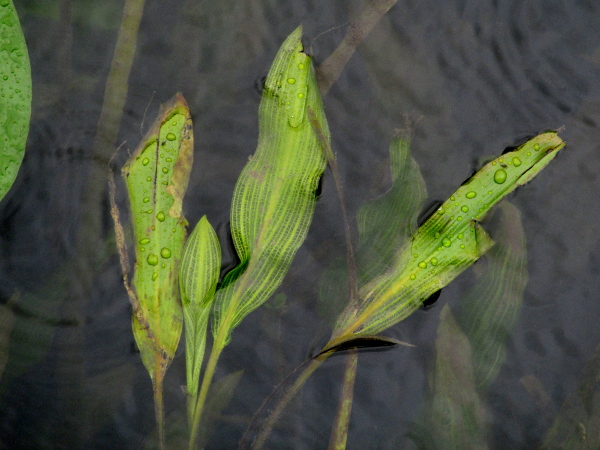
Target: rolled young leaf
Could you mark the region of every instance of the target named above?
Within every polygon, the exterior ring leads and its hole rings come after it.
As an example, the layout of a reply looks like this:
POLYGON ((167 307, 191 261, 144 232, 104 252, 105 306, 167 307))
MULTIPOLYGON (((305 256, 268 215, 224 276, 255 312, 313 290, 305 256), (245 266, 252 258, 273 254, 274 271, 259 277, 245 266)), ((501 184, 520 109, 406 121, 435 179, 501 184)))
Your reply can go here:
POLYGON ((0 0, 0 22, 2 26, 0 30, 0 96, 2 100, 0 104, 0 200, 4 197, 14 182, 23 159, 29 128, 31 111, 32 91, 31 71, 27 48, 17 13, 12 0, 0 0))
POLYGON ((207 324, 219 276, 221 261, 221 251, 217 235, 205 216, 198 223, 186 243, 183 251, 182 260, 179 271, 179 279, 186 338, 186 374, 188 401, 188 413, 191 419, 197 395, 201 368, 205 349, 207 324))

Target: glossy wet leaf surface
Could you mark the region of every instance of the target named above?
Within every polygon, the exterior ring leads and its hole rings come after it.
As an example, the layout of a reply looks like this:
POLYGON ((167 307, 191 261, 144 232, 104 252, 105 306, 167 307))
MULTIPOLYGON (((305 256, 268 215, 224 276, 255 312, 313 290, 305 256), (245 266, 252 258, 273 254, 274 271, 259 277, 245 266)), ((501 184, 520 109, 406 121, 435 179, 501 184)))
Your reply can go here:
POLYGON ((140 350, 143 362, 153 378, 163 375, 175 354, 181 333, 183 320, 179 292, 177 272, 181 258, 187 223, 182 214, 182 200, 187 187, 193 156, 193 141, 190 113, 182 96, 178 95, 163 107, 159 117, 124 167, 123 172, 129 195, 135 242, 135 261, 133 281, 134 296, 131 300, 134 306, 133 325, 134 334, 140 350))
POLYGON ((15 180, 23 159, 28 134, 31 111, 32 94, 31 73, 28 51, 13 0, 1 0, 0 5, 0 151, 0 200, 5 196, 15 180))
POLYGON ((266 301, 282 281, 296 252, 306 237, 315 207, 318 183, 325 167, 325 159, 315 133, 305 115, 306 106, 311 106, 324 130, 328 130, 310 56, 304 53, 301 41, 302 28, 298 27, 282 44, 266 80, 259 111, 259 138, 257 150, 246 165, 236 184, 231 208, 231 233, 241 263, 225 277, 222 289, 216 293, 213 334, 225 336, 248 314, 266 301))
POLYGON ((204 215, 190 235, 186 242, 179 271, 179 280, 186 338, 186 392, 189 397, 188 403, 194 404, 199 386, 200 374, 206 342, 207 326, 218 279, 221 262, 221 250, 216 233, 204 215))
POLYGON ((529 181, 552 160, 565 144, 555 132, 547 132, 528 141, 512 152, 504 154, 487 164, 465 183, 417 230, 408 243, 401 247, 392 266, 387 272, 361 287, 361 303, 358 312, 351 306, 344 312, 336 325, 332 341, 346 338, 352 334, 377 334, 411 314, 432 294, 445 286, 476 261, 492 247, 493 241, 479 223, 496 203, 513 190, 529 181))

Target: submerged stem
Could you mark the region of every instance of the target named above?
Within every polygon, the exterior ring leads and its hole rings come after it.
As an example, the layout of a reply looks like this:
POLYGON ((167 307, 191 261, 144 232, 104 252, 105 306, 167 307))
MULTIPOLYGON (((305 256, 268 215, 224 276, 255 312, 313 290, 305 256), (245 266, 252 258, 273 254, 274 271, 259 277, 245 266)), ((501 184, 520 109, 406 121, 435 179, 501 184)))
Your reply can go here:
POLYGON ((210 354, 210 356, 204 373, 200 390, 195 406, 192 420, 189 444, 188 448, 191 450, 195 449, 198 438, 200 424, 204 407, 208 393, 216 368, 218 360, 223 349, 223 345, 218 345, 218 339, 216 339, 210 354))
MULTIPOLYGON (((272 429, 282 414, 285 408, 295 395, 305 383, 312 374, 332 353, 324 353, 313 359, 296 380, 292 386, 290 387, 266 420, 258 435, 254 441, 251 447, 254 450, 259 450, 262 448, 272 429)), ((245 439, 243 438, 239 448, 244 448, 244 443, 245 439)))
POLYGON ((331 432, 328 450, 342 450, 346 448, 347 437, 351 412, 352 408, 354 387, 356 377, 358 357, 358 351, 355 349, 351 349, 346 356, 346 361, 343 384, 335 422, 331 432))
MULTIPOLYGON (((166 449, 165 444, 164 419, 163 390, 163 372, 157 367, 155 376, 153 379, 153 391, 155 411, 155 416, 158 429, 159 443, 159 448, 162 450, 166 449)), ((160 366, 161 364, 157 357, 156 365, 160 366)))

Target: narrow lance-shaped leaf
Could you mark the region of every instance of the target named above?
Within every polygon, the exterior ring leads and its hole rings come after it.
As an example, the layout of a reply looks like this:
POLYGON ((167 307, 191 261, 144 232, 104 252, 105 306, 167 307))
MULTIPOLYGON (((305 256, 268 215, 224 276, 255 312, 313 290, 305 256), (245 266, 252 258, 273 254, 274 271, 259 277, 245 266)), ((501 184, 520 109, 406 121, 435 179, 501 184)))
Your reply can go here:
POLYGON ((135 272, 132 287, 129 291, 134 309, 133 330, 143 361, 153 380, 161 380, 176 351, 182 329, 182 314, 177 276, 186 230, 187 223, 182 214, 182 200, 187 187, 193 156, 193 141, 191 117, 184 99, 178 94, 162 108, 159 117, 124 167, 123 172, 129 194, 135 242, 135 272))
POLYGON ((17 13, 12 0, 0 0, 0 75, 0 148, 0 200, 4 197, 14 182, 23 159, 28 134, 31 111, 32 88, 30 64, 27 48, 17 13))
POLYGON ((529 181, 555 157, 565 144, 556 132, 548 132, 537 136, 514 150, 503 155, 487 164, 464 184, 418 229, 409 242, 401 248, 392 267, 384 274, 361 288, 360 294, 361 302, 359 309, 348 310, 341 315, 329 345, 334 345, 337 340, 343 340, 355 334, 376 334, 402 320, 416 310, 426 298, 449 283, 459 274, 471 265, 492 246, 493 241, 478 223, 496 203, 519 186, 529 181))
POLYGON ((205 216, 200 220, 191 234, 185 245, 179 272, 181 296, 186 338, 186 374, 188 401, 188 413, 191 420, 197 396, 201 369, 205 349, 207 324, 219 276, 221 261, 221 251, 217 235, 205 216))
POLYGON ((266 79, 259 111, 259 140, 257 150, 244 169, 236 185, 232 201, 231 224, 232 237, 241 262, 225 279, 224 286, 216 295, 213 333, 227 339, 232 329, 249 313, 267 300, 281 282, 287 271, 297 250, 305 239, 314 211, 318 182, 325 167, 325 159, 314 131, 307 117, 306 108, 311 108, 329 140, 329 133, 311 59, 303 50, 301 40, 302 28, 298 27, 282 44, 266 79))

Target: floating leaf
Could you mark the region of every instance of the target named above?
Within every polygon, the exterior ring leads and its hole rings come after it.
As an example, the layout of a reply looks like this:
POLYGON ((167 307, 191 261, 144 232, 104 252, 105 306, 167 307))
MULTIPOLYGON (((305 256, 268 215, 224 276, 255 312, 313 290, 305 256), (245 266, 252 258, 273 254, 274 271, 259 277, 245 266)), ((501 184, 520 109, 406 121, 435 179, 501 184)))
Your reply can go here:
POLYGON ((312 109, 329 139, 329 133, 310 55, 304 54, 301 40, 302 28, 298 27, 284 42, 277 55, 266 80, 259 112, 259 140, 257 150, 240 175, 234 191, 231 214, 231 229, 233 240, 241 262, 224 280, 223 287, 216 295, 213 334, 227 340, 232 329, 249 313, 266 301, 282 281, 297 250, 305 239, 314 211, 318 183, 325 167, 325 160, 318 140, 305 112, 307 105, 312 109))
POLYGON ((487 164, 464 184, 427 220, 398 252, 393 265, 387 272, 361 287, 360 293, 361 303, 358 310, 352 305, 340 317, 328 346, 334 346, 336 341, 345 339, 354 334, 377 334, 408 316, 418 308, 425 299, 449 283, 459 274, 471 265, 492 246, 493 242, 479 223, 491 208, 500 200, 517 187, 527 182, 553 159, 565 143, 555 132, 546 132, 528 141, 516 149, 503 155, 487 164))
POLYGON ((187 187, 193 156, 193 143, 191 117, 184 99, 178 94, 162 108, 157 120, 123 168, 123 175, 127 185, 133 221, 136 260, 133 282, 134 290, 132 301, 134 305, 133 328, 143 362, 153 378, 165 372, 175 353, 182 330, 182 315, 177 278, 177 270, 181 256, 187 223, 182 215, 182 199, 187 187))
POLYGON ((28 134, 31 111, 32 87, 30 63, 27 48, 17 13, 12 0, 0 0, 0 64, 0 95, 2 99, 0 110, 0 200, 4 197, 14 182, 23 159, 28 134))
POLYGON ((221 257, 220 247, 217 235, 205 216, 203 216, 186 242, 179 271, 181 296, 186 337, 186 360, 188 407, 191 419, 197 395, 201 368, 205 349, 207 324, 220 271, 221 257))

